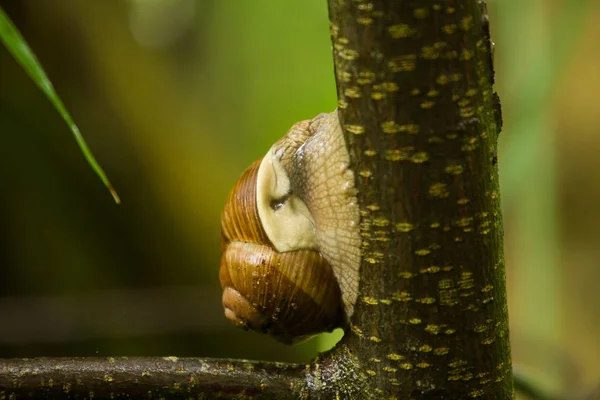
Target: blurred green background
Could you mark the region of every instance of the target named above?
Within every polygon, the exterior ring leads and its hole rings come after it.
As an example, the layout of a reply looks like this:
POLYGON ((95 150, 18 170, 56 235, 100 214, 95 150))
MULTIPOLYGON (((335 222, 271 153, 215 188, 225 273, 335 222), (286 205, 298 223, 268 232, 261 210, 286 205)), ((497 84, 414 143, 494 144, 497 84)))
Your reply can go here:
MULTIPOLYGON (((87 164, 63 121, 46 98, 4 48, 0 48, 0 234, 0 357, 55 356, 163 355, 233 357, 305 362, 330 344, 320 337, 293 348, 281 345, 269 338, 235 329, 223 318, 218 277, 220 212, 226 195, 241 172, 295 122, 336 108, 335 87, 325 0, 283 1, 257 0, 0 0, 1 5, 28 41, 124 203, 118 207, 87 164)), ((503 104, 504 122, 499 157, 505 225, 505 245, 514 361, 548 387, 584 389, 600 382, 600 228, 600 179, 593 178, 600 173, 600 117, 597 95, 600 91, 600 2, 588 0, 488 1, 495 50, 496 86, 503 104)))

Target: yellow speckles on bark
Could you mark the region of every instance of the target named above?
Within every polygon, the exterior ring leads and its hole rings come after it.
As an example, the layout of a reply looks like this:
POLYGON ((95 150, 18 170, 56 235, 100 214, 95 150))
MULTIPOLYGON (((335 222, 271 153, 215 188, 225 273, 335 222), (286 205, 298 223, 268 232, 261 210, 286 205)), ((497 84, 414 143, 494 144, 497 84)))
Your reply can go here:
POLYGON ((385 157, 386 160, 391 161, 396 161, 407 160, 410 158, 410 154, 414 149, 414 147, 410 146, 399 149, 394 149, 386 150, 385 157))
POLYGON ((428 153, 424 152, 417 152, 411 156, 411 161, 416 164, 421 164, 429 160, 429 156, 428 153))
POLYGON ((373 18, 367 17, 361 17, 357 18, 357 23, 361 25, 369 25, 373 23, 373 18))
POLYGON ((468 364, 467 361, 463 360, 457 360, 447 364, 449 368, 455 369, 466 366, 468 364))
POLYGON ((343 82, 348 83, 352 80, 353 76, 348 72, 341 72, 339 75, 339 80, 340 78, 343 82))
POLYGON ((419 88, 413 88, 412 90, 411 88, 410 94, 414 96, 416 96, 420 94, 421 92, 419 88))
POLYGON ((470 199, 466 198, 461 198, 457 200, 457 204, 460 205, 465 205, 469 203, 470 201, 470 199))
POLYGON ((357 80, 358 85, 362 85, 371 84, 375 79, 375 75, 373 72, 369 71, 361 71, 357 80))
POLYGON ((455 8, 450 6, 446 8, 446 12, 447 14, 451 14, 455 12, 455 8))
POLYGON ((471 100, 467 98, 461 98, 457 103, 458 106, 461 107, 465 107, 471 103, 471 100))
POLYGON ((372 357, 371 356, 370 361, 375 363, 379 363, 382 361, 378 358, 376 357, 372 357))
POLYGON ((485 345, 489 345, 493 343, 494 342, 494 338, 485 338, 480 342, 485 345))
POLYGON ((406 124, 400 126, 400 132, 405 132, 412 135, 415 135, 419 133, 420 129, 419 125, 415 124, 406 124))
POLYGON ((388 68, 393 72, 409 72, 415 70, 416 66, 416 58, 417 58, 415 54, 408 54, 404 55, 398 56, 392 58, 388 63, 388 68))
POLYGON ((369 204, 371 205, 367 205, 366 208, 370 211, 374 211, 372 212, 380 210, 380 206, 376 204, 369 204))
POLYGON ((356 135, 364 134, 365 133, 365 129, 364 126, 360 125, 345 125, 345 128, 347 131, 356 135))
POLYGON ((402 363, 399 365, 401 369, 408 370, 412 370, 414 368, 413 364, 409 362, 404 362, 406 363, 402 363))
POLYGON ((339 37, 338 39, 337 37, 337 42, 343 45, 347 45, 349 43, 349 39, 344 37, 339 37))
POLYGON ((450 82, 448 75, 444 74, 440 75, 436 78, 436 83, 443 86, 450 82))
POLYGON ((107 374, 105 374, 103 378, 104 382, 109 383, 113 382, 114 380, 115 379, 111 376, 107 374))
POLYGON ((475 54, 474 55, 474 51, 467 49, 463 49, 463 50, 460 57, 461 60, 467 61, 473 58, 475 54))
POLYGON ((364 170, 359 171, 359 175, 365 178, 369 178, 372 177, 373 174, 372 171, 364 169, 364 170))
POLYGON ((440 50, 436 48, 433 46, 425 46, 421 48, 421 57, 428 60, 434 60, 439 58, 440 56, 440 50))
POLYGON ((438 283, 439 295, 439 299, 440 305, 445 306, 454 306, 458 304, 458 295, 457 291, 454 287, 453 281, 449 279, 441 279, 438 283))
POLYGON ((405 357, 396 353, 391 353, 387 355, 387 359, 391 360, 392 361, 397 361, 404 360, 405 358, 405 357))
POLYGON ((440 227, 441 226, 440 222, 434 222, 429 225, 431 227, 429 228, 435 229, 440 227))
POLYGON ((431 252, 431 250, 427 248, 422 248, 420 249, 416 249, 414 253, 419 256, 426 256, 430 254, 431 252))
POLYGON ((416 32, 417 31, 410 26, 411 25, 405 24, 396 24, 398 25, 393 25, 388 28, 388 32, 391 37, 395 39, 406 38, 413 36, 416 32))
POLYGON ((377 151, 370 149, 364 151, 365 156, 372 157, 376 155, 377 155, 377 151))
MULTIPOLYGON (((388 380, 392 386, 399 386, 401 385, 397 378, 392 378, 388 380)), ((391 397, 390 400, 397 400, 397 398, 391 397)))
POLYGON ((465 93, 465 96, 472 97, 476 95, 477 93, 477 89, 475 88, 470 88, 472 89, 468 89, 465 93))
POLYGON ((471 15, 468 15, 463 18, 462 18, 460 22, 460 26, 463 31, 467 31, 471 29, 473 25, 473 19, 471 15))
POLYGON ((392 295, 392 299, 396 301, 403 302, 407 302, 412 300, 413 299, 411 295, 406 291, 397 291, 392 295))
POLYGON ((385 93, 379 92, 373 92, 372 91, 371 96, 372 99, 377 101, 385 99, 387 97, 385 93))
POLYGON ((355 2, 362 3, 357 6, 358 10, 364 11, 371 12, 373 8, 373 3, 368 3, 364 1, 366 0, 354 0, 355 2))
POLYGON ((493 296, 491 297, 486 298, 481 301, 483 303, 481 304, 486 304, 494 300, 493 296))
POLYGON ((426 353, 428 353, 432 351, 432 347, 429 345, 423 345, 419 347, 418 351, 426 353))
POLYGON ((489 284, 485 286, 481 289, 481 292, 485 293, 489 292, 493 289, 493 285, 489 284))
POLYGON ((399 273, 399 275, 401 278, 408 279, 412 278, 416 276, 416 274, 411 272, 405 271, 403 271, 399 273))
POLYGON ((441 347, 434 349, 433 354, 439 356, 445 355, 449 353, 449 348, 447 347, 441 347))
POLYGON ((482 325, 478 325, 473 328, 473 331, 477 333, 482 333, 486 331, 487 331, 488 327, 489 326, 485 325, 481 324, 482 325))
POLYGON ((460 219, 455 221, 454 224, 458 227, 466 227, 470 225, 473 221, 473 218, 471 217, 464 217, 460 219))
POLYGON ((450 35, 454 34, 457 30, 458 28, 456 24, 447 24, 442 27, 442 31, 447 34, 450 35))
POLYGON ((440 183, 435 183, 430 186, 428 192, 430 196, 442 199, 449 197, 449 192, 447 188, 447 185, 444 183, 438 182, 440 183))
POLYGON ((415 301, 422 304, 432 304, 436 302, 436 299, 432 297, 424 297, 420 299, 416 299, 415 301))
POLYGON ((359 88, 355 86, 351 87, 349 87, 344 90, 344 95, 350 98, 360 98, 361 96, 361 94, 359 88))
POLYGON ((417 19, 426 19, 428 16, 429 18, 430 13, 429 9, 425 8, 418 8, 413 11, 413 17, 417 19))
POLYGON ((423 369, 431 367, 431 364, 430 364, 426 362, 421 362, 415 365, 418 366, 416 367, 423 369))
POLYGON ((398 124, 394 121, 386 121, 381 124, 381 127, 384 133, 392 134, 400 131, 400 125, 398 124))
POLYGON ((397 231, 405 233, 409 232, 415 229, 415 225, 408 222, 400 222, 395 225, 397 231))
POLYGON ((427 273, 432 274, 436 273, 440 271, 440 267, 438 266, 429 266, 427 267, 422 268, 418 271, 422 274, 426 274, 427 273))
POLYGON ((377 230, 373 233, 375 233, 375 237, 373 239, 374 241, 383 242, 387 242, 391 241, 391 239, 389 234, 390 233, 384 230, 377 230))
POLYGON ((427 92, 426 96, 432 98, 437 97, 440 93, 439 91, 435 89, 432 89, 427 92))
POLYGON ((161 358, 165 361, 169 361, 174 363, 178 361, 178 357, 174 356, 169 356, 161 358))
POLYGON ((355 50, 349 49, 345 49, 338 52, 339 56, 345 60, 350 61, 352 61, 359 57, 359 53, 355 50))
POLYGON ((395 82, 381 82, 383 83, 379 84, 373 86, 374 90, 382 90, 388 92, 394 92, 400 90, 395 82))
POLYGON ((420 318, 414 317, 410 319, 409 320, 408 322, 412 325, 418 325, 422 323, 422 320, 420 318))
POLYGON ((430 46, 423 46, 421 49, 421 57, 428 60, 434 60, 440 58, 442 55, 442 51, 447 48, 448 44, 443 41, 439 41, 434 43, 430 46))
POLYGON ((379 303, 377 299, 370 297, 366 296, 362 298, 363 303, 370 305, 378 305, 379 303))
POLYGON ((351 331, 359 337, 361 338, 364 336, 363 332, 357 325, 351 324, 350 323, 350 327, 351 331))
POLYGON ((344 109, 348 107, 348 104, 346 100, 342 98, 338 100, 338 106, 340 109, 344 109))
POLYGON ((458 280, 458 285, 459 289, 464 291, 473 289, 475 286, 474 282, 473 273, 472 272, 468 272, 464 271, 466 272, 462 272, 460 277, 458 280))
POLYGON ((452 335, 457 332, 455 331, 457 330, 449 328, 444 331, 444 334, 448 335, 452 335))
POLYGON ((484 395, 484 391, 481 389, 476 389, 478 390, 474 390, 469 393, 469 397, 474 398, 480 397, 484 395))
POLYGON ((397 369, 395 368, 386 366, 386 367, 383 368, 383 371, 391 373, 393 373, 397 372, 397 369))
POLYGON ((372 222, 374 226, 382 227, 386 227, 390 225, 390 221, 386 218, 382 217, 378 218, 374 218, 372 222))
POLYGON ((330 32, 330 34, 333 38, 337 38, 339 34, 340 29, 339 26, 334 24, 330 22, 329 28, 330 32))
POLYGON ((459 116, 462 118, 470 118, 474 116, 475 112, 474 108, 472 107, 460 107, 459 110, 459 116))
POLYGON ((365 262, 366 262, 370 264, 376 264, 378 261, 379 260, 375 257, 373 257, 368 255, 364 257, 365 262))
POLYGON ((366 373, 371 376, 375 376, 377 375, 375 371, 371 370, 366 370, 366 373))
POLYGON ((435 335, 439 334, 439 333, 442 328, 440 325, 432 324, 428 324, 425 328, 424 330, 429 333, 435 335))
POLYGON ((459 175, 463 173, 463 166, 459 164, 451 164, 445 167, 445 171, 447 174, 454 175, 459 175))
POLYGON ((380 303, 384 305, 391 305, 392 303, 393 302, 389 299, 380 299, 380 303))
POLYGON ((380 343, 382 340, 378 337, 373 335, 369 337, 369 340, 375 343, 380 343))

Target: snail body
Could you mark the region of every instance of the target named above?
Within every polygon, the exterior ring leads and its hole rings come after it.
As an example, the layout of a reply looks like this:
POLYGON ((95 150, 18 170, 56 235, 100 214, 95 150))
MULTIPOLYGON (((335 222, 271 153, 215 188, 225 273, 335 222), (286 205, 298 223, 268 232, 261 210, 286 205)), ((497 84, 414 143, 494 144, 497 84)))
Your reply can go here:
POLYGON ((220 275, 226 317, 239 327, 270 334, 283 343, 296 343, 311 335, 344 326, 352 314, 358 291, 359 248, 360 238, 358 229, 359 215, 353 174, 349 167, 349 158, 336 111, 294 124, 284 137, 275 143, 263 158, 255 162, 243 173, 230 194, 223 212, 221 225, 222 249, 220 275))

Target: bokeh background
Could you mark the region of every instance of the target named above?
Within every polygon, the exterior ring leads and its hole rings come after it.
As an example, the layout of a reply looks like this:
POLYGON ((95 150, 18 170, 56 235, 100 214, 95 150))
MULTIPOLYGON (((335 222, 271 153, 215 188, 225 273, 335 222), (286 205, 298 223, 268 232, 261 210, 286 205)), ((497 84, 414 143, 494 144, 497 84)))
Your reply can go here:
MULTIPOLYGON (((218 277, 220 212, 227 194, 237 177, 295 122, 336 108, 335 88, 325 0, 283 1, 259 0, 0 0, 0 4, 23 33, 124 202, 118 207, 87 164, 63 121, 41 92, 2 46, 0 55, 0 357, 152 355, 232 357, 304 362, 332 344, 332 337, 316 338, 293 348, 281 345, 269 338, 235 329, 223 318, 218 277)), ((513 357, 517 366, 547 387, 576 394, 597 386, 600 381, 600 203, 600 101, 600 2, 596 0, 488 0, 495 51, 496 87, 503 104, 504 124, 499 151, 513 357)))

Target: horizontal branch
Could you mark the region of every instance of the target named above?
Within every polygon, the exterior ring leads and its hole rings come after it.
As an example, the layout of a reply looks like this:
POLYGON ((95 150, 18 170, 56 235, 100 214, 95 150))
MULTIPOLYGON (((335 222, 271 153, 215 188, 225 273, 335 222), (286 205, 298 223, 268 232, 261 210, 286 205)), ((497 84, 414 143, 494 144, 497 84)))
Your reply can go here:
POLYGON ((163 357, 119 357, 115 358, 64 358, 0 359, 0 399, 19 399, 42 398, 64 399, 69 398, 155 398, 166 397, 170 399, 195 397, 206 398, 226 398, 281 399, 307 398, 308 393, 306 365, 220 359, 163 357))

